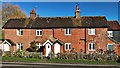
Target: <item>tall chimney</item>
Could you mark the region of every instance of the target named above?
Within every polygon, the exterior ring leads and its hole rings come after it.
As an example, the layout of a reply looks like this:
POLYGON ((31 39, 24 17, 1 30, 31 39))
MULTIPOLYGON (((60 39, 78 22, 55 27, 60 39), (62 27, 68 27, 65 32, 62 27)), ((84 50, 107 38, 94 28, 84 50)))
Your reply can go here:
POLYGON ((75 17, 78 18, 80 18, 80 12, 79 7, 80 6, 76 5, 75 17))
POLYGON ((34 9, 32 9, 30 13, 30 19, 35 19, 36 17, 36 13, 34 9))

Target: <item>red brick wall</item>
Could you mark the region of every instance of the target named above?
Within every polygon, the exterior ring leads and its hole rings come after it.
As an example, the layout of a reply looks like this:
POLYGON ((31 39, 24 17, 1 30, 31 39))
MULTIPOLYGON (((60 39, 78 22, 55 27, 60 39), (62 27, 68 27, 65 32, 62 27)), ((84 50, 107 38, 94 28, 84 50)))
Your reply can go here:
MULTIPOLYGON (((96 31, 95 32, 97 33, 95 35, 88 35, 88 29, 86 33, 87 33, 87 38, 86 38, 87 40, 86 41, 88 42, 86 44, 87 44, 87 50, 88 50, 88 44, 92 42, 95 42, 96 45, 96 50, 98 50, 98 49, 103 49, 105 52, 107 48, 107 28, 96 28, 96 31)), ((91 52, 91 51, 87 51, 87 53, 91 52)), ((92 52, 93 52, 93 51, 92 52)))
POLYGON ((117 55, 120 55, 119 48, 120 50, 120 48, 119 44, 116 44, 109 39, 107 39, 107 46, 109 44, 113 44, 113 49, 117 55))
MULTIPOLYGON (((33 42, 31 41, 36 40, 42 43, 42 44, 47 40, 49 39, 54 40, 53 35, 53 30, 51 29, 43 29, 43 33, 42 36, 36 36, 36 29, 30 29, 32 30, 28 29, 23 29, 23 35, 21 36, 17 36, 16 33, 16 29, 4 29, 4 32, 5 36, 4 34, 5 39, 11 39, 13 42, 18 43, 23 43, 24 49, 25 50, 30 46, 30 42, 33 42)), ((85 33, 85 29, 83 28, 76 28, 72 29, 72 35, 68 36, 70 35, 65 35, 65 32, 63 28, 59 29, 54 29, 54 37, 62 41, 63 43, 63 45, 61 47, 61 52, 64 52, 64 44, 66 43, 70 43, 72 44, 72 48, 73 48, 78 52, 80 52, 80 49, 83 49, 84 51, 84 41, 79 39, 84 39, 85 34, 83 33, 85 33)), ((88 30, 86 30, 87 36, 86 34, 87 38, 87 43, 86 42, 87 46, 89 45, 87 44, 91 42, 94 41, 96 42, 96 48, 99 49, 97 48, 101 49, 106 50, 106 46, 107 42, 106 44, 107 34, 107 29, 105 28, 97 28, 96 31, 96 35, 92 36, 89 36, 88 34, 88 30)), ((88 47, 85 49, 87 49, 87 53, 89 52, 88 49, 88 47)))
POLYGON ((64 45, 66 43, 71 43, 72 44, 72 48, 73 48, 78 52, 81 50, 79 49, 84 49, 84 41, 80 40, 81 39, 85 38, 84 37, 84 29, 79 29, 75 28, 77 29, 72 29, 71 34, 72 35, 65 35, 65 29, 55 29, 54 32, 54 37, 55 37, 61 40, 62 42, 63 40, 63 51, 62 52, 66 51, 65 50, 64 45))

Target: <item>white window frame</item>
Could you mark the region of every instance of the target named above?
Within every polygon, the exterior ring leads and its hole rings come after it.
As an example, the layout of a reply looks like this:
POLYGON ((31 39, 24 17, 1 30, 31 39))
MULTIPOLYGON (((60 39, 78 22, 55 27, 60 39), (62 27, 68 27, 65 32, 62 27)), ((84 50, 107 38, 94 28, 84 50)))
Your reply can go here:
POLYGON ((66 28, 65 31, 65 35, 71 35, 72 30, 70 28, 66 28))
POLYGON ((88 35, 95 35, 96 33, 96 29, 94 28, 88 28, 88 35))
POLYGON ((42 36, 41 31, 42 33, 42 29, 36 29, 36 37, 37 36, 42 36), (38 35, 37 33, 38 31, 39 33, 38 35))
POLYGON ((111 45, 113 46, 113 44, 108 44, 110 43, 107 44, 107 50, 109 50, 109 47, 108 46, 111 45))
POLYGON ((42 46, 44 46, 40 43, 36 43, 37 48, 38 46, 37 50, 42 46))
POLYGON ((17 29, 17 36, 19 36, 23 35, 23 30, 21 29, 17 29))
POLYGON ((17 43, 16 45, 16 49, 19 50, 23 50, 23 44, 21 43, 17 43), (21 49, 21 47, 22 47, 22 48, 21 49))
POLYGON ((72 48, 72 47, 71 43, 65 43, 65 51, 73 49, 72 48), (66 45, 67 47, 68 49, 66 49, 66 45), (69 46, 67 46, 67 45, 68 45, 69 46))
POLYGON ((89 43, 88 44, 88 50, 91 51, 95 51, 96 47, 96 44, 94 43, 89 43), (90 45, 91 44, 91 50, 90 47, 89 49, 90 45), (93 44, 94 44, 94 50, 93 48, 93 44))
POLYGON ((113 37, 113 31, 107 31, 108 35, 108 37, 113 37))

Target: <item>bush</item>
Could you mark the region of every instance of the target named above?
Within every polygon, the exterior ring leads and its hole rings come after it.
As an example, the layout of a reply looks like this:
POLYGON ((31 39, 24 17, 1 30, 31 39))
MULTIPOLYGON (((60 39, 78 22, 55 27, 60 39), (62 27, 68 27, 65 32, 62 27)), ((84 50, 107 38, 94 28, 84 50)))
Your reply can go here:
POLYGON ((118 63, 120 63, 120 56, 117 57, 119 58, 115 61, 118 63))
POLYGON ((10 57, 11 56, 11 52, 9 51, 6 52, 5 51, 3 56, 7 56, 10 57))

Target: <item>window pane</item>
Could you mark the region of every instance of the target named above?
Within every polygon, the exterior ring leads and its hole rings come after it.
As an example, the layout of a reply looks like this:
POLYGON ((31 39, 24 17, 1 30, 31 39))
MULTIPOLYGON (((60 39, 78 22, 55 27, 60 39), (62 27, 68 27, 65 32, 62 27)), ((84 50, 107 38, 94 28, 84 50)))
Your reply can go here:
POLYGON ((71 49, 71 44, 69 44, 69 49, 71 49))
POLYGON ((66 44, 66 51, 68 48, 68 44, 66 44))
POLYGON ((66 34, 68 34, 68 30, 66 28, 66 34))
POLYGON ((19 43, 18 46, 19 44, 19 48, 18 49, 22 48, 21 47, 19 43))
POLYGON ((90 29, 90 34, 92 34, 92 29, 90 29))
POLYGON ((71 29, 69 29, 69 34, 71 34, 71 29))
POLYGON ((95 29, 93 28, 92 30, 93 34, 92 32, 93 36, 95 33, 95 29))
POLYGON ((21 50, 23 50, 23 46, 21 44, 21 50))
POLYGON ((21 35, 23 35, 23 29, 21 32, 21 35))
POLYGON ((89 48, 91 51, 91 44, 89 44, 89 48))
POLYGON ((39 31, 37 31, 37 35, 39 35, 39 31))
POLYGON ((42 35, 42 31, 40 31, 40 35, 42 35))
POLYGON ((93 50, 95 50, 95 44, 93 44, 93 50))

